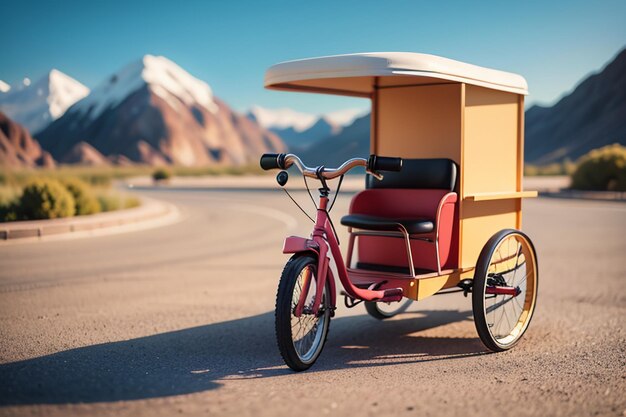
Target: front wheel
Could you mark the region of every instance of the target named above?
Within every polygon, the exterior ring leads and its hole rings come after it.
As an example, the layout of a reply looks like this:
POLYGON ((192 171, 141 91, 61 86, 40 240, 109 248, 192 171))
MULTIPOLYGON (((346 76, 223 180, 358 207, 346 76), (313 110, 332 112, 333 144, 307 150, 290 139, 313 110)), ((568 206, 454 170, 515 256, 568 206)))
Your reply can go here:
POLYGON ((533 244, 525 234, 516 230, 511 229, 500 231, 491 238, 480 253, 474 276, 472 292, 472 303, 475 326, 482 342, 489 349, 496 352, 510 349, 519 341, 528 327, 534 312, 537 297, 538 279, 537 257, 533 244))
POLYGON ((365 301, 364 303, 367 313, 371 316, 379 320, 384 320, 393 317, 398 314, 405 312, 409 308, 413 301, 412 299, 404 299, 397 302, 388 303, 382 302, 373 302, 365 301))
POLYGON ((292 369, 296 371, 302 371, 308 369, 318 358, 326 341, 329 329, 331 314, 330 285, 327 279, 323 290, 320 308, 316 316, 311 311, 316 293, 318 276, 317 271, 317 258, 311 255, 296 254, 289 260, 284 269, 280 281, 277 295, 275 315, 275 327, 278 346, 285 363, 292 369), (304 304, 303 312, 300 317, 296 317, 295 311, 303 291, 307 291, 308 286, 308 291, 304 304))

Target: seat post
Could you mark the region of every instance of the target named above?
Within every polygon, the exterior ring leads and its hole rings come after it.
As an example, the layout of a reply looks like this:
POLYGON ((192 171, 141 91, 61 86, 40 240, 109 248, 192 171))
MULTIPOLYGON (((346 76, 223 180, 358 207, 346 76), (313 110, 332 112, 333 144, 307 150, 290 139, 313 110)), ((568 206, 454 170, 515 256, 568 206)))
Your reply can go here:
POLYGON ((353 247, 354 247, 356 235, 351 231, 353 231, 352 227, 349 227, 348 229, 349 237, 349 242, 347 255, 346 262, 346 266, 347 268, 351 268, 351 264, 353 253, 353 247))
POLYGON ((439 239, 438 232, 437 232, 435 240, 435 249, 436 253, 437 271, 440 276, 441 274, 441 266, 439 250, 439 239))
POLYGON ((409 265, 409 269, 411 277, 414 278, 416 277, 411 248, 410 240, 410 236, 407 230, 401 225, 399 225, 399 229, 400 229, 404 237, 406 244, 407 252, 407 256, 409 265))

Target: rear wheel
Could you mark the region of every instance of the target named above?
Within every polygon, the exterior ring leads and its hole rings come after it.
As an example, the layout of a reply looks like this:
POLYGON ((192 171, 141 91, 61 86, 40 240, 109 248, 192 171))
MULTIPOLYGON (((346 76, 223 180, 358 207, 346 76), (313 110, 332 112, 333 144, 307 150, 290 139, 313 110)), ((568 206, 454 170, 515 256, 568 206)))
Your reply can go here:
POLYGON ((490 239, 481 252, 476 268, 472 291, 473 310, 475 325, 480 338, 486 347, 493 351, 501 351, 509 349, 517 344, 527 329, 533 315, 537 298, 538 270, 536 252, 530 239, 520 231, 510 229, 499 232, 490 239))
POLYGON ((409 308, 413 301, 412 299, 404 299, 398 302, 387 303, 383 302, 372 302, 366 301, 364 302, 367 313, 371 316, 379 320, 387 319, 404 312, 409 308))
POLYGON ((328 279, 323 289, 320 308, 317 314, 312 313, 312 308, 317 286, 317 258, 310 255, 294 255, 285 266, 280 281, 277 295, 275 315, 275 326, 278 345, 281 354, 286 364, 295 371, 302 371, 308 369, 318 358, 326 341, 329 329, 331 315, 330 292, 330 286, 328 279), (308 281, 308 293, 305 300, 303 312, 300 317, 295 317, 295 311, 302 293, 306 290, 308 281))

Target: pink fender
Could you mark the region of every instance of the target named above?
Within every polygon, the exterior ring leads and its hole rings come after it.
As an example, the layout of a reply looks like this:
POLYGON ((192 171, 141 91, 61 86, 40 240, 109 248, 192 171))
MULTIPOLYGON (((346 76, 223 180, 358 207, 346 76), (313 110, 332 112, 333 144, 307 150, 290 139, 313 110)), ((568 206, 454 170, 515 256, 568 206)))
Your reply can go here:
MULTIPOLYGON (((330 291, 331 315, 333 315, 336 307, 336 284, 331 270, 329 266, 329 259, 326 255, 327 249, 325 242, 322 250, 319 244, 314 240, 296 236, 289 236, 284 240, 283 254, 310 252, 316 256, 318 260, 318 276, 316 292, 317 297, 314 301, 313 307, 314 313, 317 313, 321 302, 321 293, 326 280, 329 280, 330 291), (324 252, 324 256, 320 256, 320 252, 324 252)), ((295 317, 300 317, 304 307, 304 303, 310 288, 310 281, 307 281, 302 291, 300 299, 294 313, 295 317)))
POLYGON ((285 239, 283 247, 283 254, 306 252, 308 251, 313 252, 317 255, 319 255, 320 249, 318 243, 311 239, 295 236, 290 236, 285 239))

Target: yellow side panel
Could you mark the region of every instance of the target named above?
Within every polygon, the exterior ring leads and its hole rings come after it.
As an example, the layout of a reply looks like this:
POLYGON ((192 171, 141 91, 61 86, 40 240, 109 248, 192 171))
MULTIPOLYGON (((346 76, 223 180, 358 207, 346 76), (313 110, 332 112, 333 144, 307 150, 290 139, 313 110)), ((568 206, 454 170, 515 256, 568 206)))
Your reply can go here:
POLYGON ((374 146, 376 153, 383 156, 397 156, 407 158, 449 158, 460 164, 461 150, 461 97, 462 85, 457 83, 396 88, 382 88, 377 91, 377 135, 373 133, 374 146))
POLYGON ((461 238, 460 257, 460 266, 465 268, 475 266, 481 250, 491 236, 503 229, 519 227, 521 220, 521 210, 520 198, 478 201, 465 197, 485 194, 506 193, 515 194, 520 191, 520 140, 522 140, 520 128, 520 101, 518 95, 466 85, 465 94, 462 167, 461 168, 461 184, 460 231, 461 238))
POLYGON ((464 156, 463 161, 464 195, 483 193, 512 192, 517 191, 518 167, 518 110, 519 102, 517 94, 496 91, 470 85, 466 85, 464 124, 464 156))
POLYGON ((462 217, 461 221, 463 233, 463 240, 461 244, 461 267, 467 268, 475 266, 480 252, 490 237, 501 230, 511 228, 516 228, 518 199, 509 199, 507 200, 479 201, 463 201, 462 217))

